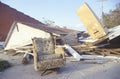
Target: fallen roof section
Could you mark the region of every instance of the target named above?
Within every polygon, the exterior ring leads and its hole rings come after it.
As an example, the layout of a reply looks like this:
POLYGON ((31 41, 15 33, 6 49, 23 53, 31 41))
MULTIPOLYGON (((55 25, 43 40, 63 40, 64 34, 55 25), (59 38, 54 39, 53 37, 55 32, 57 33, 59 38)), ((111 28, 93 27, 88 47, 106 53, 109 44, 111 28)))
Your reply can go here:
POLYGON ((58 29, 53 27, 50 27, 44 24, 37 24, 24 22, 19 22, 21 23, 29 26, 37 29, 43 30, 47 32, 53 33, 59 36, 62 35, 63 35, 66 34, 64 35, 68 34, 68 32, 61 30, 58 29))
POLYGON ((45 38, 50 38, 51 37, 51 33, 47 31, 42 29, 41 27, 41 29, 39 28, 40 29, 33 27, 33 26, 29 24, 30 25, 27 24, 15 21, 12 25, 6 40, 4 45, 4 49, 6 50, 13 49, 23 46, 27 45, 32 44, 32 38, 36 37, 45 38))
MULTIPOLYGON (((7 50, 13 48, 11 49, 18 47, 27 45, 32 43, 31 40, 33 37, 37 37, 46 38, 50 37, 50 34, 54 35, 60 37, 58 36, 66 35, 70 32, 63 30, 60 29, 62 28, 58 28, 50 27, 44 24, 36 24, 24 22, 14 21, 9 32, 6 40, 5 41, 4 47, 6 51, 7 50)), ((68 30, 70 30, 69 28, 68 30)))
POLYGON ((110 40, 111 40, 119 36, 120 36, 120 25, 119 25, 115 27, 114 27, 110 29, 109 28, 109 32, 108 36, 110 40))

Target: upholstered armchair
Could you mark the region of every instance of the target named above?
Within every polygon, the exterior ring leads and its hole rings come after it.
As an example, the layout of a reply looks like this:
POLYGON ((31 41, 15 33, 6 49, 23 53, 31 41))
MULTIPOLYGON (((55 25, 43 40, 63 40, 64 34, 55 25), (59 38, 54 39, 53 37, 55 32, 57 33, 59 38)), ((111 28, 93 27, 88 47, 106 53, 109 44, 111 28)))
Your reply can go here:
POLYGON ((34 61, 34 67, 36 71, 40 71, 38 70, 42 71, 46 71, 46 70, 58 68, 65 65, 65 58, 63 53, 56 54, 55 51, 55 46, 52 38, 46 39, 47 38, 42 39, 44 38, 34 38, 32 39, 33 43, 33 47, 34 61))

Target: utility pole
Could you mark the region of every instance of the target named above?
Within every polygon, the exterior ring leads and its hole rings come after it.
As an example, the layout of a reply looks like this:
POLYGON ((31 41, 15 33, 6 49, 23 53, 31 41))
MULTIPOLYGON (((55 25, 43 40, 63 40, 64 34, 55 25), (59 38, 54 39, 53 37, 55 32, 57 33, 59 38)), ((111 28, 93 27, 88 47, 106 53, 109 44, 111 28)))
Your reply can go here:
POLYGON ((103 21, 103 17, 102 19, 104 11, 104 7, 103 2, 108 0, 98 0, 98 2, 101 2, 101 22, 104 26, 103 21))
POLYGON ((108 32, 107 26, 106 28, 103 21, 103 19, 104 7, 103 2, 108 0, 98 0, 98 2, 101 2, 101 13, 102 11, 101 16, 101 24, 102 24, 104 29, 107 34, 108 32))

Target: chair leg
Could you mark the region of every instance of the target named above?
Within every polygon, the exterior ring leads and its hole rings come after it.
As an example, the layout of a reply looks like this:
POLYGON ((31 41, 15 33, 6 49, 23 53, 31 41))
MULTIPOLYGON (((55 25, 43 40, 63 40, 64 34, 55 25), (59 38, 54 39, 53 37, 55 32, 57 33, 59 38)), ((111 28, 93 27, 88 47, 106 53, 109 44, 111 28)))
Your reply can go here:
POLYGON ((45 75, 44 74, 45 72, 46 74, 47 69, 41 73, 41 76, 45 75))
POLYGON ((55 68, 53 69, 47 69, 41 73, 41 76, 44 76, 47 71, 51 71, 46 74, 47 75, 51 73, 56 72, 57 75, 58 73, 59 68, 55 68))

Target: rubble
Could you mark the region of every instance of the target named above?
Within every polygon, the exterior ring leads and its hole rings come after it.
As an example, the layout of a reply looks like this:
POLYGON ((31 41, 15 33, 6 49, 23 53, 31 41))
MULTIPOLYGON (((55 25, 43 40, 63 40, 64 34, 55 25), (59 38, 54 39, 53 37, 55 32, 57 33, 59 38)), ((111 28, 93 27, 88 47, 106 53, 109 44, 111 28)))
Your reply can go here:
POLYGON ((75 33, 70 33, 67 35, 63 37, 62 36, 63 41, 65 44, 69 44, 71 46, 80 44, 78 41, 78 40, 77 36, 78 32, 73 32, 75 33))
POLYGON ((106 47, 102 48, 93 48, 89 47, 85 46, 87 47, 81 47, 80 45, 78 46, 72 46, 78 53, 79 51, 79 54, 83 55, 81 54, 90 55, 94 55, 92 54, 96 55, 109 56, 115 56, 119 57, 120 55, 120 48, 104 48, 106 47))

